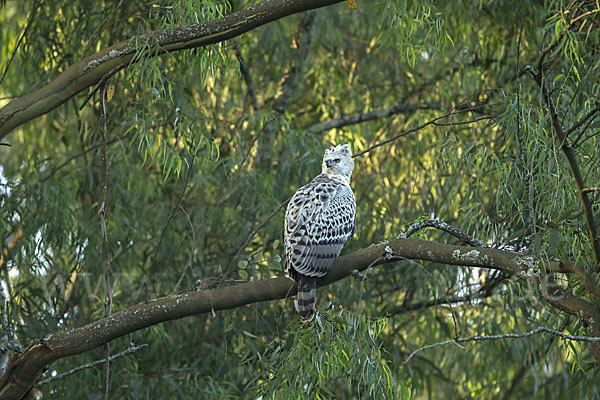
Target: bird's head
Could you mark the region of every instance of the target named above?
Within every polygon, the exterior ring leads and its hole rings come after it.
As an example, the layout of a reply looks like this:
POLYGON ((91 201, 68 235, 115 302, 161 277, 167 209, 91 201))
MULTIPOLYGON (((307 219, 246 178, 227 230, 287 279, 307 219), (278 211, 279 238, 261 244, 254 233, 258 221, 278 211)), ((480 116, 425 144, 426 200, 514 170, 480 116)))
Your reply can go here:
POLYGON ((345 144, 343 145, 333 146, 330 148, 325 150, 322 166, 322 173, 325 173, 333 175, 342 175, 350 178, 354 167, 354 163, 352 158, 351 149, 349 144, 345 144))

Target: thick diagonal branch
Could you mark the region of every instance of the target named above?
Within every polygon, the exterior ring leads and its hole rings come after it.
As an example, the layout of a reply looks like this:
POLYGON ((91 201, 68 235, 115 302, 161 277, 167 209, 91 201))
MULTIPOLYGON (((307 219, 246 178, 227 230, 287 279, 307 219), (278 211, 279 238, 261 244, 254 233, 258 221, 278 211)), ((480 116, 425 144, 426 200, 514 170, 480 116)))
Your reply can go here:
POLYGON ((193 48, 201 47, 231 39, 262 25, 293 14, 338 3, 343 0, 265 0, 260 3, 221 18, 193 25, 157 31, 121 42, 99 52, 72 65, 46 86, 38 90, 12 101, 0 110, 0 140, 16 127, 50 111, 63 104, 69 99, 87 88, 96 84, 111 71, 136 61, 136 43, 149 43, 157 45, 159 49, 156 55, 193 48))

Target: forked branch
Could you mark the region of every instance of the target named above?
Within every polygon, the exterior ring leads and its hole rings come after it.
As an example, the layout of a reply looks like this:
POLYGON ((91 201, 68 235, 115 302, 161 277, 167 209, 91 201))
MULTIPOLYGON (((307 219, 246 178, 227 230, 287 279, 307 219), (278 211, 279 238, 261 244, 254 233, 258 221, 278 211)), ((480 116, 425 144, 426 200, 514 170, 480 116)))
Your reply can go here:
MULTIPOLYGON (((190 291, 145 302, 84 326, 68 331, 54 333, 32 344, 23 352, 15 356, 7 366, 6 373, 0 379, 0 399, 19 399, 34 386, 47 366, 58 359, 82 353, 103 345, 114 339, 156 324, 193 315, 231 309, 254 303, 285 298, 296 289, 293 280, 282 277, 243 283, 211 290, 190 291)), ((366 248, 341 257, 335 261, 329 274, 318 285, 328 285, 352 275, 354 270, 361 270, 402 259, 414 259, 461 266, 472 266, 502 270, 516 276, 528 276, 539 272, 542 268, 551 271, 567 273, 573 271, 574 264, 567 262, 535 260, 513 252, 489 248, 474 248, 413 239, 398 239, 366 248)), ((589 323, 597 325, 590 317, 589 323)))

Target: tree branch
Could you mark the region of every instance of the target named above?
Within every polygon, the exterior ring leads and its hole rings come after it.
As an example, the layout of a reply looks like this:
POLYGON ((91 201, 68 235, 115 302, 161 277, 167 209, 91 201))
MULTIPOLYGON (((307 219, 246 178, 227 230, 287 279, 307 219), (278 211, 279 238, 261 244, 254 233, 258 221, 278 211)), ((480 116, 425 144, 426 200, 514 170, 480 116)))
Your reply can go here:
POLYGON ((134 131, 130 131, 126 135, 114 138, 108 141, 104 144, 103 142, 96 144, 88 148, 77 154, 71 156, 50 171, 45 177, 40 180, 39 185, 43 185, 47 183, 57 172, 63 168, 73 160, 86 155, 88 153, 105 145, 106 144, 107 146, 123 140, 133 135, 134 131))
POLYGON ((248 245, 257 233, 276 215, 286 206, 291 199, 291 197, 282 203, 263 220, 248 236, 243 244, 239 247, 225 271, 223 272, 222 277, 224 278, 233 271, 233 267, 235 266, 239 256, 244 248, 248 245))
MULTIPOLYGON (((22 353, 15 355, 7 367, 6 372, 0 379, 0 399, 19 399, 33 387, 47 366, 58 359, 83 353, 129 333, 160 323, 193 315, 231 309, 258 302, 282 299, 295 292, 296 284, 292 280, 282 277, 243 283, 211 290, 190 291, 153 300, 139 304, 87 325, 67 331, 53 333, 32 344, 22 353)), ((542 267, 555 272, 572 272, 573 263, 567 262, 538 260, 513 252, 490 248, 475 248, 414 239, 396 239, 354 252, 336 259, 328 275, 318 282, 318 286, 326 286, 351 275, 354 270, 364 270, 371 266, 393 262, 399 259, 415 259, 452 265, 471 266, 503 270, 513 275, 527 277, 539 273, 542 267)))
MULTIPOLYGON (((320 122, 305 128, 306 131, 313 133, 319 133, 326 130, 343 127, 381 118, 385 118, 393 115, 413 112, 420 109, 439 109, 440 105, 436 103, 432 104, 423 103, 411 104, 406 103, 410 98, 420 93, 430 86, 435 84, 441 80, 450 77, 457 71, 462 68, 475 67, 483 65, 487 66, 498 60, 488 59, 483 61, 477 57, 474 60, 467 64, 461 66, 457 66, 446 72, 441 72, 431 79, 425 81, 413 88, 407 93, 401 99, 396 105, 390 107, 373 110, 365 113, 360 113, 320 122)), ((472 108, 462 109, 459 111, 470 111, 477 112, 476 109, 472 108)))
POLYGON ((159 30, 124 41, 109 47, 70 66, 55 79, 42 88, 12 101, 0 110, 0 140, 9 134, 14 128, 54 109, 85 89, 98 83, 107 73, 136 61, 136 43, 157 43, 159 50, 156 55, 193 48, 201 47, 227 40, 265 24, 290 15, 338 3, 343 0, 265 0, 260 3, 221 18, 197 24, 182 27, 159 30))
MULTIPOLYGON (((110 282, 110 259, 107 235, 106 221, 107 199, 108 176, 107 155, 107 134, 106 111, 106 83, 104 83, 101 90, 102 118, 103 129, 102 134, 102 143, 100 155, 101 157, 101 164, 99 192, 99 198, 98 202, 101 231, 101 254, 103 277, 106 293, 106 306, 108 310, 108 315, 112 315, 112 294, 110 282)), ((110 366, 110 345, 108 341, 105 345, 105 394, 104 399, 108 400, 109 388, 110 366)))
POLYGON ((182 200, 186 193, 192 171, 193 171, 194 161, 197 154, 193 154, 190 161, 183 186, 175 204, 166 222, 161 231, 157 245, 154 254, 152 258, 152 264, 156 261, 166 230, 174 216, 175 213, 180 206, 182 200))
POLYGON ((546 83, 541 70, 536 71, 529 65, 525 68, 533 77, 540 88, 543 99, 548 108, 551 120, 552 126, 558 140, 558 144, 565 155, 576 185, 577 190, 583 207, 586 222, 591 245, 595 259, 597 268, 600 267, 600 240, 594 218, 591 201, 588 194, 585 190, 586 186, 577 162, 575 150, 569 144, 566 136, 562 129, 562 126, 558 118, 557 112, 549 92, 548 92, 546 83))
POLYGON ((2 84, 12 62, 28 30, 29 29, 38 10, 40 0, 38 0, 34 5, 32 10, 28 18, 27 24, 17 42, 5 67, 2 75, 0 78, 0 85, 2 84))
POLYGON ((387 144, 400 138, 425 128, 430 125, 443 126, 463 125, 478 122, 482 120, 493 119, 496 117, 492 116, 487 116, 476 118, 471 120, 445 123, 437 122, 439 121, 459 113, 460 111, 451 110, 451 111, 441 116, 435 118, 416 127, 406 131, 400 133, 389 139, 387 139, 368 148, 360 152, 353 155, 353 158, 360 156, 369 152, 379 147, 387 144))
MULTIPOLYGON (((542 71, 544 67, 543 62, 544 64, 545 57, 559 45, 567 33, 580 19, 588 17, 596 14, 600 12, 600 8, 585 12, 569 20, 568 24, 560 32, 548 46, 540 51, 540 53, 536 62, 536 67, 538 71, 542 71)), ((573 10, 569 7, 568 14, 572 15, 576 15, 576 11, 581 11, 579 10, 573 10)), ((577 4, 577 2, 574 2, 570 4, 577 4)), ((584 4, 582 2, 580 5, 584 4)))
POLYGON ((318 133, 332 129, 339 128, 344 126, 357 124, 375 119, 384 118, 394 115, 412 112, 421 109, 439 108, 439 105, 419 104, 410 104, 400 103, 393 106, 375 110, 369 112, 350 115, 339 118, 317 123, 305 129, 312 133, 318 133))
POLYGON ((16 351, 22 351, 22 349, 14 337, 14 331, 11 327, 8 318, 6 307, 7 301, 4 289, 0 283, 0 322, 2 330, 2 335, 0 338, 0 375, 4 374, 8 362, 12 353, 16 351))
POLYGON ((474 294, 469 294, 464 296, 460 296, 447 298, 436 298, 424 301, 408 303, 386 310, 385 315, 390 316, 401 314, 413 311, 422 310, 428 308, 446 304, 466 303, 475 300, 482 300, 492 295, 491 293, 487 294, 480 294, 476 293, 474 294))
POLYGON ((278 92, 274 100, 273 109, 279 113, 284 113, 287 109, 292 99, 293 95, 301 81, 301 75, 304 69, 305 62, 309 54, 309 50, 312 43, 313 35, 313 30, 315 25, 316 13, 312 12, 307 12, 302 19, 299 24, 292 46, 295 50, 295 60, 291 62, 286 72, 278 92))
POLYGON ((247 64, 243 57, 241 50, 240 49, 237 40, 234 44, 234 50, 239 63, 240 71, 244 80, 246 84, 247 90, 247 95, 250 100, 252 107, 253 111, 257 111, 259 109, 259 105, 252 81, 252 78, 247 64))
MULTIPOLYGON (((61 379, 65 377, 73 374, 82 370, 88 369, 104 363, 107 361, 105 357, 104 359, 100 359, 87 364, 81 365, 68 371, 56 375, 40 381, 37 384, 38 387, 49 383, 53 381, 61 379)), ((114 360, 138 351, 139 350, 148 346, 148 344, 142 344, 138 346, 132 346, 125 350, 109 357, 109 362, 114 360)))
MULTIPOLYGON (((565 137, 569 136, 570 134, 576 130, 582 125, 587 122, 590 118, 594 117, 596 113, 600 112, 600 107, 596 107, 583 117, 576 123, 566 132, 565 133, 565 137)), ((582 129, 582 133, 586 131, 586 128, 582 129)), ((576 140, 574 143, 578 142, 576 140)), ((589 124, 585 126, 589 126, 589 124)))
MULTIPOLYGON (((589 327, 591 335, 596 337, 600 337, 600 324, 597 322, 600 321, 600 309, 594 304, 582 298, 574 296, 566 292, 561 285, 553 282, 545 281, 541 275, 534 275, 531 279, 535 279, 539 292, 546 301, 556 308, 562 311, 575 316, 581 321, 584 326, 589 327)), ((597 363, 600 363, 600 343, 595 342, 591 344, 592 353, 597 363)))
MULTIPOLYGON (((301 19, 299 23, 294 37, 291 46, 294 51, 289 64, 287 68, 284 72, 284 76, 274 97, 272 109, 278 114, 285 114, 293 98, 295 92, 302 81, 302 75, 312 42, 316 16, 316 12, 307 12, 301 19)), ((258 150, 256 154, 255 161, 258 165, 271 162, 270 156, 274 141, 280 126, 276 126, 268 124, 265 130, 265 135, 259 135, 258 150)))
POLYGON ((513 339, 529 337, 543 332, 552 334, 560 337, 566 340, 580 341, 596 343, 600 341, 600 337, 576 336, 562 333, 562 332, 544 327, 535 328, 537 329, 522 333, 514 333, 493 335, 475 336, 462 338, 458 338, 421 347, 412 352, 406 360, 401 363, 406 364, 413 358, 415 354, 423 350, 447 344, 453 344, 457 345, 460 343, 475 341, 498 340, 505 339, 513 339))
POLYGON ((403 232, 399 236, 399 238, 407 238, 409 237, 418 231, 428 227, 434 227, 450 234, 461 240, 466 244, 476 247, 485 247, 484 243, 480 240, 472 237, 464 232, 461 231, 457 228, 443 221, 436 219, 426 219, 412 224, 403 232))

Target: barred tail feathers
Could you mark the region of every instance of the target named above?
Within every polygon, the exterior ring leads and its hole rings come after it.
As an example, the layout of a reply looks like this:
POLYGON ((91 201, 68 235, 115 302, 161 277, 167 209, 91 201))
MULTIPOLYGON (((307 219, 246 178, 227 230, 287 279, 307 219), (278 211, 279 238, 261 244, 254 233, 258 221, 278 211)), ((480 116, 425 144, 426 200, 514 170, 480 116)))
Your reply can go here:
POLYGON ((298 281, 298 294, 296 304, 296 308, 300 318, 301 322, 305 323, 310 321, 314 318, 315 312, 316 279, 300 275, 298 281))

